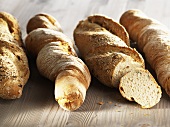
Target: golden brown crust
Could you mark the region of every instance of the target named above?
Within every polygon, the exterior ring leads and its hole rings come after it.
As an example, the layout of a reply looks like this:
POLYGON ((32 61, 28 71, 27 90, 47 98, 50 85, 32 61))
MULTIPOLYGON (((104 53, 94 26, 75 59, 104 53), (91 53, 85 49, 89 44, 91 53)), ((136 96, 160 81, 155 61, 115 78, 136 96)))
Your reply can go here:
POLYGON ((72 41, 66 36, 63 33, 56 31, 44 28, 39 28, 37 29, 36 29, 29 33, 25 40, 25 45, 26 43, 27 50, 29 53, 31 55, 36 58, 40 50, 47 44, 51 42, 55 42, 59 41, 62 43, 59 45, 65 46, 62 48, 69 49, 67 50, 71 52, 69 53, 76 56, 76 54, 74 50, 72 45, 73 45, 72 41))
POLYGON ((20 28, 18 24, 18 22, 11 14, 4 12, 0 12, 0 19, 2 19, 6 22, 8 27, 7 26, 6 31, 8 28, 8 31, 13 38, 13 40, 11 42, 18 44, 20 46, 24 47, 23 44, 21 37, 21 33, 20 28))
POLYGON ((144 67, 142 68, 145 68, 145 63, 143 57, 136 51, 137 50, 130 47, 121 47, 110 45, 106 45, 104 46, 100 46, 96 48, 94 49, 96 50, 91 50, 85 58, 87 57, 87 58, 89 57, 98 55, 103 54, 107 52, 108 53, 119 52, 127 55, 130 56, 136 61, 140 63, 142 63, 140 64, 144 67))
POLYGON ((113 73, 117 64, 118 64, 125 60, 124 59, 121 55, 118 54, 113 52, 113 53, 104 54, 100 55, 95 55, 90 57, 86 57, 85 59, 86 63, 90 70, 93 75, 102 83, 107 86, 112 87, 116 87, 115 82, 112 82, 112 79, 114 75, 113 73))
POLYGON ((27 24, 27 30, 28 36, 27 36, 25 41, 27 49, 30 55, 31 55, 35 58, 37 57, 38 53, 44 46, 45 45, 51 42, 61 41, 62 45, 67 45, 64 47, 68 47, 71 52, 73 53, 69 53, 76 56, 76 54, 73 48, 73 42, 66 36, 62 33, 62 30, 60 25, 56 19, 52 16, 48 14, 42 13, 43 14, 38 14, 31 18, 27 24))
POLYGON ((111 33, 107 30, 101 26, 95 23, 92 23, 87 20, 79 22, 79 23, 74 31, 74 39, 77 47, 78 47, 80 52, 82 56, 83 57, 87 56, 87 54, 92 50, 96 50, 94 49, 100 46, 110 45, 119 46, 127 47, 126 43, 121 39, 117 36, 111 33))
POLYGON ((129 37, 129 36, 124 27, 120 24, 116 22, 112 19, 103 15, 92 15, 94 16, 89 16, 88 19, 88 21, 92 22, 90 23, 95 23, 101 26, 113 34, 117 36, 123 40, 126 44, 128 46, 130 46, 129 37))
POLYGON ((62 47, 58 46, 57 42, 51 42, 43 47, 39 53, 37 57, 37 66, 41 74, 54 82, 58 74, 59 75, 62 71, 69 70, 74 70, 75 74, 77 70, 78 73, 79 71, 79 76, 75 77, 76 78, 81 81, 81 79, 83 80, 83 83, 81 84, 84 84, 85 88, 88 88, 90 80, 89 77, 89 71, 88 69, 82 60, 79 59, 79 58, 72 55, 67 52, 63 51, 62 48, 65 46, 60 46, 62 47), (49 56, 48 52, 53 51, 49 56), (52 63, 54 64, 51 64, 52 63))
POLYGON ((62 32, 61 27, 57 20, 52 16, 48 14, 42 13, 43 14, 38 14, 31 18, 27 24, 27 33, 29 33, 34 30, 38 28, 46 28, 51 29, 53 30, 62 32))

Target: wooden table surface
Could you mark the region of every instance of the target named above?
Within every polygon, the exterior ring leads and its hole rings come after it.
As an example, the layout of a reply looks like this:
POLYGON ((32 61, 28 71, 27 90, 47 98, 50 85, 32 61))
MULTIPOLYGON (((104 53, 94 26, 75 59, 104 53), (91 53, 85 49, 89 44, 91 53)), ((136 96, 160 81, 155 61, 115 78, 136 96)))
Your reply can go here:
MULTIPOLYGON (((29 80, 24 89, 22 97, 16 100, 4 100, 0 99, 0 127, 64 127, 134 127, 170 127, 170 99, 164 90, 163 95, 160 102, 157 105, 150 109, 141 109, 140 106, 133 102, 129 102, 121 96, 118 90, 106 87, 93 78, 90 86, 88 90, 85 102, 78 110, 71 112, 66 111, 60 108, 54 97, 54 83, 40 76, 36 68, 34 61, 30 61, 31 75, 29 80), (98 102, 103 102, 103 104, 99 106, 98 102)), ((104 14, 118 21, 124 11, 135 8, 144 11, 148 15, 160 21, 170 28, 170 0, 0 0, 0 11, 5 11, 10 13, 18 19, 21 27, 23 38, 24 39, 26 35, 26 25, 29 19, 36 14, 42 12, 51 14, 59 21, 66 35, 73 39, 73 31, 79 21, 92 14, 104 14)))

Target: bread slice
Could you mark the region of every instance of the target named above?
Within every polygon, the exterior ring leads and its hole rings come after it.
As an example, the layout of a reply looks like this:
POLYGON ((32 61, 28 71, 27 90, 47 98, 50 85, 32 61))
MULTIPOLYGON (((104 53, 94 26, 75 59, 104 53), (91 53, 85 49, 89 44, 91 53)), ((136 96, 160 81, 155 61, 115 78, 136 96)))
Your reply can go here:
POLYGON ((134 101, 141 105, 142 108, 150 108, 157 104, 159 102, 162 95, 161 89, 159 85, 157 83, 153 77, 150 73, 150 72, 144 69, 137 69, 135 70, 130 72, 123 76, 120 81, 119 88, 120 92, 124 98, 125 98, 130 101, 134 101))

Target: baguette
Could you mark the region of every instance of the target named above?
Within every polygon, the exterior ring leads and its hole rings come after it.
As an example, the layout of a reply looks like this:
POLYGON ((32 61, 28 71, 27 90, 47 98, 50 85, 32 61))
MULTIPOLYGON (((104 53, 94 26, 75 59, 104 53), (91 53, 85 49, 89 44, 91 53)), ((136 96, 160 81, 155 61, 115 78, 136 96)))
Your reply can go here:
POLYGON ((74 31, 74 39, 77 46, 91 73, 102 83, 107 86, 112 87, 118 88, 123 97, 131 101, 132 99, 142 106, 142 108, 150 108, 157 104, 160 100, 162 93, 160 87, 154 79, 150 72, 145 69, 144 61, 141 55, 134 49, 129 46, 128 34, 127 33, 123 26, 115 22, 111 19, 107 17, 100 15, 89 16, 86 20, 80 21, 75 30, 74 31), (136 77, 136 73, 140 73, 142 74, 136 77), (128 80, 130 76, 133 80, 128 80), (147 82, 141 82, 145 80, 147 82), (129 91, 133 89, 133 92, 129 91))
POLYGON ((155 71, 157 76, 158 81, 163 88, 164 88, 166 92, 170 97, 170 32, 167 27, 162 24, 154 19, 150 18, 144 14, 144 13, 139 10, 129 10, 122 15, 120 19, 120 23, 125 26, 125 27, 129 33, 132 40, 137 42, 137 45, 140 51, 144 53, 147 61, 155 71))
POLYGON ((24 86, 27 82, 30 74, 27 57, 23 47, 23 43, 21 37, 21 33, 20 28, 18 24, 18 22, 11 14, 4 12, 0 12, 0 98, 7 99, 14 99, 19 98, 21 97, 24 86))
POLYGON ((56 101, 57 101, 60 106, 61 107, 66 110, 71 111, 78 109, 83 103, 85 99, 86 95, 86 92, 90 84, 91 78, 90 73, 87 67, 82 60, 78 58, 76 53, 73 47, 73 43, 67 36, 63 34, 60 26, 58 23, 56 24, 57 21, 51 16, 47 14, 40 14, 36 15, 30 19, 27 25, 27 29, 28 35, 25 41, 27 50, 32 56, 36 58, 36 62, 38 70, 39 70, 40 74, 54 82, 55 82, 55 93, 54 91, 56 101))

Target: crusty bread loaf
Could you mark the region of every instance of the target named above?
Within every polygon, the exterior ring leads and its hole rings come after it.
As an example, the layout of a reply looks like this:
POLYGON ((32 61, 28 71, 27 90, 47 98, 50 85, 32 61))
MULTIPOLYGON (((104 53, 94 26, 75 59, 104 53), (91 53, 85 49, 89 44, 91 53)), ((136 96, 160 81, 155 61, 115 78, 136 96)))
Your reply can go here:
POLYGON ((60 27, 60 25, 57 25, 58 23, 53 17, 47 14, 38 14, 31 18, 28 23, 27 28, 28 35, 26 38, 26 47, 31 56, 33 56, 37 58, 36 60, 36 64, 40 74, 54 82, 55 82, 55 98, 58 103, 63 109, 71 111, 78 109, 83 103, 85 99, 86 95, 86 92, 90 84, 91 80, 91 76, 89 71, 87 67, 81 59, 77 57, 77 55, 73 47, 73 42, 65 35, 60 31, 62 31, 60 27))
POLYGON ((135 70, 130 72, 126 74, 121 78, 119 88, 120 92, 122 95, 122 96, 131 101, 134 101, 141 105, 142 108, 150 108, 157 104, 160 100, 161 96, 161 89, 159 85, 157 83, 153 77, 150 73, 149 71, 142 69, 137 69, 135 70))
POLYGON ((7 99, 14 99, 19 98, 21 97, 24 86, 27 82, 29 77, 30 72, 29 69, 27 57, 24 51, 23 47, 23 43, 21 38, 21 34, 20 27, 19 28, 18 22, 12 15, 5 12, 0 12, 0 98, 7 99))

